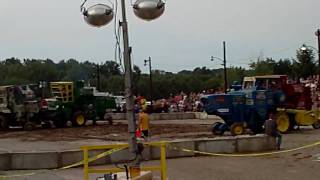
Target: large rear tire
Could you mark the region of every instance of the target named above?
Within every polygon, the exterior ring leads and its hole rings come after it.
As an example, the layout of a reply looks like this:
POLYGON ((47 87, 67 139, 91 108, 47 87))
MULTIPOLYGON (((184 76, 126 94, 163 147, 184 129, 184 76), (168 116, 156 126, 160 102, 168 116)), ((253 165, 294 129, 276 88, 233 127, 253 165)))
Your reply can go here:
POLYGON ((0 130, 7 130, 9 127, 8 123, 8 119, 4 116, 0 115, 0 130))
POLYGON ((225 131, 224 131, 223 127, 222 129, 223 123, 221 122, 215 122, 212 126, 212 133, 215 135, 223 135, 225 131))
POLYGON ((85 125, 87 120, 85 115, 82 111, 78 111, 74 113, 72 120, 72 125, 76 127, 84 126, 85 125))
POLYGON ((288 113, 282 113, 284 112, 280 113, 276 116, 277 129, 279 132, 284 133, 288 131, 291 127, 290 119, 288 115, 286 114, 288 113))

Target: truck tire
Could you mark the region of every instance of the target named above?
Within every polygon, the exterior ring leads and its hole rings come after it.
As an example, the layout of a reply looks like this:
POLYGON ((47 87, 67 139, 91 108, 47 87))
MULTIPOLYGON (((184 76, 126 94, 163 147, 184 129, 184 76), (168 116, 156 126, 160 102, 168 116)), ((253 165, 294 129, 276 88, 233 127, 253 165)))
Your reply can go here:
POLYGON ((245 130, 243 124, 244 123, 233 123, 230 128, 230 131, 233 136, 240 135, 242 135, 243 134, 245 130))
POLYGON ((73 116, 72 121, 72 125, 76 127, 84 126, 85 125, 87 120, 85 114, 81 111, 76 111, 73 116))
POLYGON ((7 130, 9 127, 8 123, 8 119, 4 116, 0 115, 0 130, 7 130))
POLYGON ((312 124, 313 128, 316 129, 320 129, 320 121, 319 119, 316 123, 312 124))
POLYGON ((23 125, 23 129, 26 131, 33 131, 31 130, 35 129, 35 124, 32 122, 28 121, 23 125))

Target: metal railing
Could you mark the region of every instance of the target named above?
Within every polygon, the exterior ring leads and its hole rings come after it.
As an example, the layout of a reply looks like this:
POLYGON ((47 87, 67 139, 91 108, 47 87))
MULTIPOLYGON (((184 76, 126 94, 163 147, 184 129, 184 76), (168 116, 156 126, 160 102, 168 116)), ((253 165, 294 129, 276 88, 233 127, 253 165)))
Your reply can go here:
MULTIPOLYGON (((120 150, 124 150, 124 149, 128 148, 128 144, 115 144, 111 145, 91 146, 82 146, 81 148, 83 151, 84 174, 84 180, 89 180, 89 174, 92 173, 104 173, 102 174, 110 173, 125 172, 125 169, 117 168, 109 168, 103 169, 89 168, 89 162, 91 162, 89 156, 89 151, 92 150, 101 150, 106 149, 111 154, 120 150), (113 153, 112 150, 116 150, 113 153)), ((160 149, 160 165, 158 166, 145 166, 140 168, 141 171, 160 171, 161 173, 161 180, 167 180, 167 172, 166 153, 167 143, 165 142, 152 142, 148 143, 144 143, 143 145, 146 146, 152 146, 159 147, 160 149)), ((99 158, 93 158, 95 160, 99 158)))

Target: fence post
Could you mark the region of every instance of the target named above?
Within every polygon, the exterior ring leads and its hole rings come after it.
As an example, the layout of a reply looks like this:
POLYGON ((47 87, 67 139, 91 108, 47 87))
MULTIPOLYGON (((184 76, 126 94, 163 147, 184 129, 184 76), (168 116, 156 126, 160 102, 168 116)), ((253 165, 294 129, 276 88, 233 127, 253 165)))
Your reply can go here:
POLYGON ((84 164, 84 176, 85 180, 89 180, 88 167, 88 149, 85 147, 83 150, 83 154, 84 162, 83 160, 84 164))
POLYGON ((162 143, 160 149, 161 147, 161 180, 167 180, 167 172, 166 157, 166 143, 162 143))

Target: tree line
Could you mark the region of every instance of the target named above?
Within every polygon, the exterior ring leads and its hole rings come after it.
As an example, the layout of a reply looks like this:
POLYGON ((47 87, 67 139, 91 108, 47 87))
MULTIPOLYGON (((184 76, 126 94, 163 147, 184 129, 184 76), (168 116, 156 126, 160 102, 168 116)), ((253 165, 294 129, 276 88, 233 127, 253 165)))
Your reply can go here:
MULTIPOLYGON (((25 59, 21 60, 17 58, 10 58, 0 61, 0 85, 31 84, 37 83, 41 81, 53 82, 54 81, 70 81, 83 80, 92 86, 97 86, 98 72, 100 72, 100 90, 112 93, 117 95, 124 92, 124 77, 121 66, 114 61, 106 61, 102 64, 93 63, 88 61, 80 62, 75 59, 63 60, 56 63, 52 60, 48 59, 25 59)), ((210 69, 204 66, 198 67, 192 70, 183 70, 177 73, 168 72, 161 70, 153 70, 152 74, 153 80, 153 94, 155 98, 164 98, 182 91, 186 93, 195 92, 201 92, 205 90, 222 88, 224 83, 224 78, 223 69, 210 69)), ((244 76, 275 74, 285 74, 294 79, 305 78, 317 73, 317 67, 313 50, 308 48, 306 51, 297 50, 296 58, 276 60, 272 58, 260 59, 248 63, 250 68, 231 66, 227 68, 228 79, 229 85, 235 81, 241 82, 244 76)), ((142 73, 139 67, 134 64, 133 71, 133 87, 135 95, 142 95, 148 97, 150 91, 149 86, 149 74, 142 73)))

